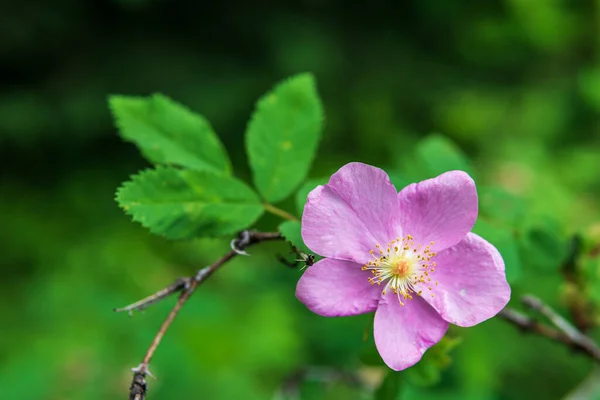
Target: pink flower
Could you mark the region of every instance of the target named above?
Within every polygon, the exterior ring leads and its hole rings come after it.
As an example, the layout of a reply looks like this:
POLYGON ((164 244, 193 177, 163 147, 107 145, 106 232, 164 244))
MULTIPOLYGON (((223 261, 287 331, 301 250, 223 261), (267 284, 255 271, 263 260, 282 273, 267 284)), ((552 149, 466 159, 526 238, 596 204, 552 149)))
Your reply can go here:
POLYGON ((302 236, 308 248, 325 258, 308 268, 298 283, 296 295, 311 311, 326 317, 355 315, 375 311, 374 326, 375 343, 382 358, 391 369, 400 370, 410 367, 419 361, 425 351, 443 337, 450 323, 464 327, 473 326, 496 315, 510 299, 510 288, 506 279, 503 259, 495 247, 471 231, 478 213, 478 199, 474 182, 466 172, 452 171, 407 187, 398 193, 383 170, 361 163, 351 163, 344 166, 331 177, 328 184, 315 188, 308 196, 302 219, 302 236))

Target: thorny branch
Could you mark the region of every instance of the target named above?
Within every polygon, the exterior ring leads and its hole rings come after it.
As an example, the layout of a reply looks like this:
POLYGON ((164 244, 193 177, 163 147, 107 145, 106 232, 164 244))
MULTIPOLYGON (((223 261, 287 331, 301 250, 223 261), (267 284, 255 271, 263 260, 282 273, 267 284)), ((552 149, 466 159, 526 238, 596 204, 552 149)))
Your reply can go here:
POLYGON ((536 320, 514 309, 506 308, 497 315, 518 327, 523 331, 538 334, 567 345, 572 348, 583 352, 597 362, 600 363, 600 348, 594 341, 572 325, 549 306, 542 302, 542 300, 530 295, 522 297, 522 301, 525 306, 547 318, 555 327, 551 327, 536 320))
POLYGON ((245 249, 255 244, 267 241, 283 239, 279 232, 259 232, 246 230, 240 233, 239 237, 231 242, 231 250, 218 260, 209 266, 199 270, 193 277, 181 278, 171 285, 144 299, 125 307, 114 310, 132 312, 136 310, 140 310, 176 292, 181 293, 177 302, 161 326, 138 367, 131 369, 134 373, 129 394, 129 400, 144 400, 147 392, 146 374, 152 376, 149 370, 149 364, 164 335, 182 307, 194 292, 196 288, 222 266, 237 255, 247 255, 245 249))
MULTIPOLYGON (((259 232, 247 230, 240 233, 238 237, 231 242, 231 250, 211 265, 201 269, 193 276, 178 279, 171 285, 141 300, 124 307, 115 309, 116 312, 126 312, 140 311, 153 304, 175 293, 180 293, 179 299, 161 326, 138 367, 131 369, 134 373, 129 394, 129 400, 145 400, 147 391, 146 375, 152 376, 149 370, 149 364, 164 335, 182 307, 191 296, 199 285, 207 279, 217 270, 237 255, 249 255, 244 249, 261 242, 284 239, 278 232, 259 232)), ((513 324, 524 332, 534 333, 564 344, 587 355, 595 361, 600 364, 600 347, 590 338, 580 331, 585 327, 575 327, 539 298, 529 295, 523 296, 522 301, 525 306, 547 318, 554 327, 542 323, 526 314, 510 308, 505 308, 497 316, 513 324)), ((303 379, 308 371, 302 371, 290 379, 283 392, 294 392, 294 383, 298 378, 303 379)), ((315 259, 302 259, 292 265, 296 266, 299 261, 303 261, 309 266, 315 259)))

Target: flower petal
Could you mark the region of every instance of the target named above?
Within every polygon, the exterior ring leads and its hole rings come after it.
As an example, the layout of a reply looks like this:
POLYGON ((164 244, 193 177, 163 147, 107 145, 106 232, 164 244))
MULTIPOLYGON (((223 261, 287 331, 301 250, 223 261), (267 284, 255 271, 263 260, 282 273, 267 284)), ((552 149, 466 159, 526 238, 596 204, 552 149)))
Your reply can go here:
POLYGON ((447 330, 449 324, 439 316, 437 312, 426 303, 422 298, 415 296, 413 300, 404 301, 405 306, 400 305, 397 296, 391 292, 381 298, 380 303, 375 314, 374 325, 374 340, 381 357, 388 366, 397 371, 405 369, 413 365, 419 361, 426 350, 441 340, 447 330))
POLYGON ((435 242, 433 249, 439 251, 452 246, 462 240, 474 225, 478 211, 478 199, 474 181, 467 173, 460 171, 450 171, 437 177, 407 186, 398 195, 400 206, 403 235, 411 234, 416 244, 428 245, 431 240, 435 242))
POLYGON ((302 234, 305 244, 313 251, 323 256, 365 263, 372 259, 368 253, 378 243, 384 246, 392 239, 401 235, 396 189, 390 182, 386 173, 380 169, 361 163, 349 163, 332 175, 328 184, 316 188, 308 196, 302 219, 302 234))
POLYGON ((355 315, 375 311, 379 300, 381 288, 368 282, 369 272, 361 270, 362 265, 353 262, 326 258, 319 261, 307 269, 299 280, 296 291, 297 298, 315 313, 327 317, 355 315))
POLYGON ((440 313, 445 320, 459 326, 467 327, 472 326, 492 317, 502 310, 509 300, 511 291, 506 279, 504 262, 498 250, 491 244, 474 233, 469 233, 465 239, 454 246, 439 253, 435 258, 436 263, 435 272, 431 274, 431 278, 439 282, 438 286, 434 286, 432 292, 436 297, 424 296, 425 300, 440 313))

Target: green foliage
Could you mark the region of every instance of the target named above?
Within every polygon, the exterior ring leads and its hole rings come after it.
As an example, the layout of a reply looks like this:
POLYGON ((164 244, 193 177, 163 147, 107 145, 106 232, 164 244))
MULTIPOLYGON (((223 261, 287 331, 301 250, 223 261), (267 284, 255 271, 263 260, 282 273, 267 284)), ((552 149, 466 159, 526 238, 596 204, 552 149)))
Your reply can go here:
POLYGON ((295 198, 296 202, 296 206, 299 216, 303 214, 304 207, 306 203, 308 194, 319 185, 324 185, 329 181, 329 177, 319 178, 311 179, 307 180, 300 188, 297 192, 295 198))
MULTIPOLYGON (((282 400, 372 400, 372 396, 364 390, 361 390, 356 383, 349 382, 345 382, 341 380, 332 380, 329 375, 327 370, 321 376, 317 376, 311 380, 306 380, 302 385, 298 395, 294 394, 286 397, 278 397, 273 399, 282 400)), ((319 370, 312 373, 316 375, 320 374, 319 370)))
POLYGON ((304 244, 301 234, 301 225, 299 221, 286 221, 279 225, 278 230, 285 238, 288 241, 302 251, 307 253, 311 253, 310 249, 304 244))
POLYGON ((441 375, 442 371, 449 367, 452 361, 449 353, 461 343, 462 339, 459 337, 454 338, 445 336, 442 340, 427 350, 420 362, 407 370, 405 375, 408 382, 417 386, 427 387, 435 385, 439 383, 441 379, 441 375))
MULTIPOLYGON (((330 1, 327 9, 288 4, 256 4, 256 12, 270 17, 259 21, 248 19, 246 7, 212 7, 210 13, 197 13, 198 1, 117 0, 107 15, 96 2, 78 2, 76 7, 38 1, 27 14, 8 6, 0 40, 7 70, 0 99, 0 138, 3 164, 0 205, 2 250, 0 296, 3 330, 0 340, 0 386, 5 399, 100 399, 125 397, 131 374, 175 300, 171 298, 130 319, 109 310, 142 297, 228 252, 228 240, 205 239, 168 243, 129 222, 107 194, 128 174, 146 166, 129 145, 117 140, 104 103, 107 93, 152 93, 158 89, 209 118, 229 152, 239 178, 250 177, 240 136, 255 96, 276 79, 304 70, 313 71, 327 103, 327 133, 310 176, 324 176, 350 160, 360 160, 386 169, 397 188, 435 175, 427 164, 441 162, 436 154, 421 162, 423 132, 435 130, 466 156, 479 188, 481 222, 511 231, 519 250, 522 280, 511 278, 515 306, 522 292, 538 295, 568 318, 561 265, 566 244, 574 232, 580 232, 586 243, 577 261, 576 278, 586 289, 575 285, 571 294, 584 304, 594 303, 586 315, 598 322, 600 295, 598 255, 600 209, 598 121, 600 106, 600 48, 597 44, 597 4, 589 2, 507 0, 493 5, 483 2, 414 2, 404 9, 407 20, 417 21, 422 30, 385 16, 396 14, 398 4, 389 2, 379 8, 378 29, 358 23, 365 10, 330 1), (453 34, 444 46, 423 45, 424 41, 447 36, 453 34), (214 44, 214 26, 227 26, 218 45, 214 44), (93 48, 67 45, 74 39, 95 44, 93 48), (248 32, 257 50, 248 52, 248 32), (179 18, 162 18, 166 10, 179 18)), ((374 368, 357 361, 363 327, 370 316, 326 319, 313 317, 292 295, 300 272, 279 266, 270 250, 284 243, 274 243, 252 249, 250 258, 239 258, 200 288, 167 333, 150 367, 160 380, 150 380, 149 400, 184 398, 200 389, 204 397, 216 400, 272 398, 284 380, 306 365, 339 366, 371 378, 374 368)), ((402 398, 426 400, 577 399, 598 397, 585 383, 593 363, 583 355, 548 340, 524 334, 496 317, 475 327, 455 330, 466 342, 452 353, 453 363, 434 386, 415 386, 402 371, 402 398)), ((186 139, 183 146, 159 133, 176 156, 154 155, 150 144, 141 150, 151 162, 229 174, 229 161, 212 164, 196 151, 180 159, 179 150, 192 151, 195 141, 186 139)), ((355 397, 329 383, 316 382, 306 399, 349 399, 355 397)), ((279 223, 267 218, 257 222, 257 229, 271 230, 279 223)), ((438 171, 456 168, 456 162, 432 167, 438 171)), ((591 371, 592 387, 600 381, 597 371, 591 371)), ((501 249, 508 268, 511 253, 501 249)), ((598 340, 598 327, 588 333, 598 340)), ((290 211, 293 200, 280 205, 290 211)))
POLYGON ((586 293, 586 297, 595 305, 596 310, 595 314, 596 324, 600 326, 600 231, 599 226, 595 225, 585 233, 585 236, 575 236, 572 241, 571 246, 571 253, 568 260, 580 275, 586 293))
POLYGON ((585 278, 586 290, 586 294, 590 297, 588 298, 598 306, 596 307, 600 306, 600 257, 597 256, 593 257, 582 257, 581 264, 582 264, 581 271, 582 274, 585 278))
POLYGON ((419 141, 416 145, 414 152, 400 161, 402 168, 394 173, 395 185, 400 184, 397 188, 399 190, 407 183, 426 179, 434 177, 451 170, 461 170, 473 175, 473 171, 470 164, 469 160, 456 144, 446 137, 438 134, 432 134, 419 141))
POLYGON ((517 283, 523 274, 523 261, 522 250, 524 237, 527 233, 525 226, 527 219, 527 204, 524 199, 508 192, 503 187, 482 186, 478 187, 480 215, 473 230, 498 248, 505 262, 507 279, 509 283, 517 283))
POLYGON ((472 175, 473 173, 469 160, 456 144, 446 137, 438 134, 434 134, 425 138, 418 143, 416 147, 417 156, 429 175, 436 176, 451 170, 462 170, 472 175))
POLYGON ((478 189, 480 214, 493 220, 497 223, 509 227, 515 228, 522 226, 527 210, 527 205, 523 199, 508 192, 504 189, 500 187, 492 187, 480 186, 478 189))
POLYGON ((531 267, 543 271, 550 271, 554 272, 558 271, 568 254, 568 241, 564 236, 556 220, 548 216, 532 220, 525 228, 525 232, 521 242, 523 256, 531 267))
POLYGON ((411 184, 411 183, 415 183, 415 180, 413 179, 408 178, 405 174, 400 171, 396 170, 389 170, 388 173, 391 182, 395 187, 397 191, 401 191, 403 188, 411 184))
POLYGON ((599 110, 600 108, 600 66, 596 66, 595 68, 586 68, 581 71, 579 77, 579 83, 582 94, 587 99, 590 104, 594 109, 599 110))
POLYGON ((398 372, 389 369, 382 382, 375 392, 374 400, 397 400, 400 398, 399 396, 402 386, 402 374, 398 372))
POLYGON ((120 133, 123 138, 136 144, 148 160, 153 163, 178 165, 196 170, 230 174, 231 166, 224 147, 205 118, 163 95, 155 94, 149 97, 111 96, 108 101, 120 133))
MULTIPOLYGON (((162 95, 156 94, 148 98, 112 96, 109 103, 118 127, 124 138, 135 143, 151 162, 185 167, 191 169, 160 168, 137 175, 117 192, 117 200, 121 207, 152 232, 170 239, 187 239, 200 236, 228 235, 248 227, 262 215, 263 207, 258 196, 241 182, 230 176, 231 167, 223 146, 204 118, 162 95)), ((259 101, 255 112, 248 126, 247 139, 248 153, 257 187, 267 201, 278 201, 287 196, 306 176, 320 140, 323 112, 312 75, 301 74, 284 81, 259 101)), ((283 233, 291 236, 289 240, 305 250, 298 225, 283 225, 283 233)))
POLYGON ((519 251, 519 245, 514 233, 510 229, 492 224, 481 218, 480 217, 477 221, 473 231, 494 245, 500 252, 504 260, 507 279, 509 283, 514 283, 522 276, 522 268, 521 257, 519 251))
POLYGON ((563 400, 600 400, 600 369, 597 365, 592 370, 582 383, 579 385, 564 397, 563 400))
POLYGON ((306 177, 320 140, 323 120, 323 111, 312 74, 301 74, 284 81, 259 100, 246 132, 246 144, 250 166, 252 170, 255 185, 264 199, 270 202, 277 202, 288 196, 306 177))
POLYGON ((256 221, 263 213, 263 207, 257 195, 242 182, 234 178, 202 171, 182 170, 171 167, 159 167, 141 172, 134 176, 118 190, 116 198, 120 206, 137 221, 155 233, 170 239, 187 239, 199 236, 210 236, 229 235, 248 227, 256 221))

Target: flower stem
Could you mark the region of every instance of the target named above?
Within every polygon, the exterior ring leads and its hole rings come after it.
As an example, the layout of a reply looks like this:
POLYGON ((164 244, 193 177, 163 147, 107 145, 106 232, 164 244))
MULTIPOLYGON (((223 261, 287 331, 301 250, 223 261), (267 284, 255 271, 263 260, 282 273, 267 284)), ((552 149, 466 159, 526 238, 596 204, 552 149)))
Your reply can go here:
POLYGON ((264 202, 263 205, 266 211, 285 219, 292 221, 299 221, 299 219, 286 211, 274 206, 270 203, 264 202))

